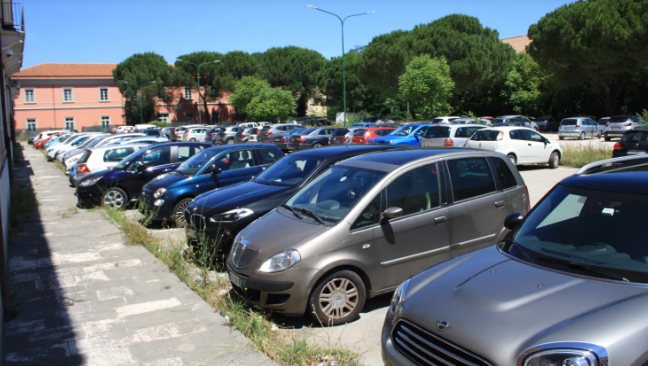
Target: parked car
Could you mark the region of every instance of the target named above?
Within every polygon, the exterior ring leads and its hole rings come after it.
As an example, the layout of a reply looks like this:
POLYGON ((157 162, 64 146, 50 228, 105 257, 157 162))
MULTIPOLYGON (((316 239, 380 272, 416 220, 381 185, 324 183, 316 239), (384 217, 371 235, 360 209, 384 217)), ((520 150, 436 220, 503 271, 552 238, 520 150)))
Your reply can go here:
POLYGON ((237 183, 248 181, 284 155, 274 144, 258 144, 224 145, 207 149, 195 155, 187 160, 176 169, 168 174, 162 175, 143 186, 141 198, 142 209, 148 212, 149 219, 159 221, 168 221, 183 225, 185 221, 185 211, 190 202, 197 196, 208 191, 215 190, 237 183))
POLYGON ((171 133, 170 140, 170 141, 174 142, 176 141, 180 141, 185 130, 192 128, 201 127, 206 127, 206 125, 198 124, 190 124, 188 125, 181 126, 177 127, 174 127, 172 131, 168 131, 168 133, 171 133))
POLYGON ((648 154, 648 126, 640 126, 628 131, 626 131, 619 141, 614 144, 612 158, 620 157, 630 155, 644 155, 648 154))
POLYGON ((301 129, 305 128, 301 125, 297 124, 275 124, 263 126, 257 137, 259 142, 273 142, 275 137, 280 136, 287 134, 287 132, 297 128, 301 129))
POLYGON ((198 127, 194 128, 190 128, 183 131, 182 137, 182 141, 199 142, 206 142, 207 131, 210 129, 204 127, 198 127))
POLYGON ((173 131, 174 127, 165 127, 161 129, 160 130, 160 135, 163 136, 167 137, 171 142, 174 136, 174 135, 173 131))
POLYGON ((305 128, 297 128, 286 132, 286 134, 279 136, 275 136, 272 141, 278 148, 284 152, 287 152, 292 151, 288 149, 289 140, 290 136, 295 135, 297 135, 303 131, 307 129, 305 128))
POLYGON ((536 117, 538 118, 533 118, 532 121, 533 122, 537 125, 538 129, 538 130, 545 131, 549 132, 553 130, 557 130, 558 125, 557 127, 555 120, 551 117, 536 117))
POLYGON ((230 126, 228 127, 222 127, 217 131, 213 134, 211 141, 213 145, 230 144, 235 144, 235 137, 237 133, 245 129, 242 127, 230 126))
POLYGON ((78 199, 78 205, 82 207, 101 205, 109 206, 118 209, 124 209, 130 202, 138 199, 144 185, 152 179, 162 174, 172 171, 185 161, 197 153, 211 146, 210 144, 193 142, 179 142, 153 145, 132 154, 110 169, 91 174, 78 182, 75 195, 78 199))
POLYGON ((116 143, 125 142, 137 138, 144 137, 148 136, 143 133, 129 133, 127 134, 113 134, 112 136, 106 137, 96 144, 95 147, 98 147, 116 143))
POLYGON ((364 127, 354 125, 346 128, 338 128, 333 131, 333 133, 329 139, 329 145, 345 145, 350 144, 353 138, 354 133, 364 127))
POLYGON ((257 142, 257 133, 259 132, 259 128, 257 127, 252 127, 250 128, 245 128, 239 131, 235 136, 235 143, 240 143, 257 142))
POLYGON ((137 132, 140 132, 145 134, 145 135, 153 137, 158 137, 162 136, 163 137, 167 137, 161 135, 161 129, 157 128, 147 128, 149 129, 137 130, 137 132))
POLYGON ((109 144, 103 144, 103 146, 110 145, 116 145, 131 144, 136 143, 151 144, 164 143, 169 142, 167 137, 162 137, 148 136, 138 137, 140 136, 128 139, 119 140, 109 144))
POLYGON ((645 339, 648 334, 645 324, 648 249, 642 243, 643 232, 637 229, 648 202, 645 188, 648 183, 647 158, 642 156, 606 160, 587 165, 555 186, 528 215, 513 213, 504 222, 511 231, 501 243, 463 256, 428 269, 405 281, 395 292, 384 323, 382 335, 382 352, 386 365, 419 365, 438 364, 437 359, 456 360, 451 364, 472 365, 584 365, 593 366, 616 365, 644 365, 646 360, 646 346, 633 340, 645 339))
POLYGON ((358 123, 355 123, 348 127, 376 127, 377 125, 376 123, 368 122, 362 122, 358 123))
POLYGON ((333 127, 316 127, 314 128, 306 129, 297 134, 291 135, 288 142, 288 149, 295 151, 307 149, 324 147, 329 145, 329 139, 335 130, 333 127))
POLYGON ((421 131, 420 140, 420 147, 438 147, 443 146, 448 147, 459 146, 457 147, 465 146, 467 142, 473 134, 479 130, 486 128, 488 126, 476 124, 460 124, 458 125, 450 124, 429 125, 421 131))
POLYGON ((51 161, 55 159, 60 160, 60 157, 68 151, 73 149, 82 144, 87 140, 91 138, 95 133, 80 133, 68 139, 63 143, 59 143, 53 145, 47 149, 47 160, 51 161))
POLYGON ((70 182, 74 187, 84 178, 94 173, 112 168, 133 153, 149 146, 148 144, 126 144, 122 145, 110 145, 102 147, 87 149, 76 162, 75 174, 70 176, 70 182))
POLYGON ((67 134, 63 132, 59 132, 61 133, 52 134, 48 136, 44 136, 44 138, 35 142, 34 145, 36 149, 40 149, 44 147, 46 143, 53 139, 57 138, 57 137, 62 135, 66 135, 67 134))
POLYGON ((609 119, 606 125, 604 132, 604 137, 605 141, 610 141, 612 137, 621 137, 626 131, 631 130, 639 125, 639 116, 633 115, 622 115, 620 116, 614 116, 609 119))
POLYGON ((249 224, 277 207, 294 193, 332 165, 355 156, 395 148, 390 146, 356 146, 344 147, 338 146, 324 149, 314 149, 296 152, 283 158, 257 176, 252 181, 205 193, 199 196, 187 206, 185 220, 188 224, 186 231, 187 237, 192 240, 204 237, 210 244, 220 240, 219 246, 224 252, 228 253, 232 243, 238 232, 249 224), (203 222, 202 217, 208 218, 203 222))
POLYGON ((56 143, 62 143, 64 142, 74 134, 72 133, 65 133, 60 135, 59 135, 54 138, 51 139, 44 144, 42 148, 46 150, 52 145, 56 143))
POLYGON ((587 117, 572 117, 570 118, 566 118, 561 121, 558 133, 559 139, 562 140, 567 137, 573 137, 582 140, 586 138, 601 138, 603 132, 603 128, 593 120, 587 117))
POLYGON ((399 145, 420 146, 418 138, 415 134, 419 132, 425 127, 431 124, 409 123, 401 126, 389 134, 381 137, 374 138, 369 140, 369 144, 399 145))
POLYGON ((370 140, 376 138, 380 137, 385 136, 393 132, 396 129, 392 127, 374 127, 372 128, 364 128, 355 130, 351 143, 354 144, 368 144, 370 140))
POLYGON ((539 129, 538 125, 525 116, 519 115, 509 115, 505 116, 499 116, 491 120, 491 125, 494 127, 512 126, 525 127, 530 128, 536 131, 540 130, 539 129))
POLYGON ((449 123, 453 121, 462 118, 458 116, 442 116, 440 117, 434 118, 432 121, 432 123, 449 123))
POLYGON ((562 157, 562 150, 558 144, 550 140, 545 136, 531 129, 520 127, 495 127, 482 129, 474 133, 470 139, 466 144, 467 148, 484 149, 498 152, 507 156, 514 165, 535 164, 548 164, 551 169, 557 168, 562 157))
POLYGON ((69 173, 71 167, 81 156, 87 149, 95 147, 99 142, 108 137, 113 136, 109 134, 99 134, 87 140, 75 148, 67 151, 66 153, 61 156, 61 161, 66 168, 66 173, 69 173))
POLYGON ((476 123, 475 119, 466 117, 467 118, 462 118, 456 119, 450 122, 452 124, 471 124, 482 123, 485 125, 490 125, 490 120, 489 120, 478 118, 476 123))
POLYGON ((32 144, 45 138, 58 133, 62 133, 69 132, 68 130, 52 130, 48 131, 44 131, 37 134, 31 138, 27 140, 28 144, 32 144))
POLYGON ((254 122, 244 122, 242 123, 237 123, 237 125, 238 127, 249 128, 259 127, 260 126, 258 123, 254 122))
POLYGON ((451 149, 418 149, 414 150, 397 150, 364 155, 343 161, 325 171, 294 194, 282 205, 243 229, 236 237, 228 259, 228 270, 233 289, 263 308, 289 315, 309 313, 324 325, 338 325, 354 320, 363 308, 366 299, 392 291, 404 280, 436 263, 497 243, 505 234, 503 223, 505 216, 515 212, 526 212, 529 207, 527 190, 523 180, 512 164, 499 154, 487 151, 451 149))
POLYGON ((133 126, 118 126, 115 132, 118 133, 127 133, 134 132, 135 127, 133 126))

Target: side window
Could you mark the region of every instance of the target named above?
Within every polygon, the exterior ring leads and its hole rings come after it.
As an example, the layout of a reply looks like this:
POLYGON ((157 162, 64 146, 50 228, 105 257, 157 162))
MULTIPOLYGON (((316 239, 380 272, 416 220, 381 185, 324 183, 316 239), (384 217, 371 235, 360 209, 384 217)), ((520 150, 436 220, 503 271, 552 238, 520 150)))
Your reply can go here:
POLYGON ((379 136, 383 136, 388 135, 391 131, 392 130, 384 129, 382 130, 377 130, 376 129, 375 134, 379 136))
POLYGON ((517 182, 513 174, 503 159, 499 158, 491 158, 495 165, 496 169, 498 175, 503 188, 504 189, 512 188, 517 186, 517 182))
POLYGON ((381 194, 379 193, 374 198, 365 208, 362 212, 358 217, 351 227, 351 230, 374 225, 378 224, 380 216, 381 210, 380 204, 381 200, 381 194))
POLYGON ((326 135, 330 134, 327 132, 330 130, 323 129, 319 131, 318 134, 319 135, 326 135))
POLYGON ((429 210, 440 205, 439 186, 437 164, 433 164, 415 169, 404 174, 396 179, 386 188, 387 204, 387 208, 392 207, 399 207, 403 209, 403 215, 407 215, 429 210))
POLYGON ((522 134, 522 130, 511 130, 509 133, 510 138, 513 140, 523 140, 524 138, 522 134))
POLYGON ((274 163, 277 159, 277 158, 276 154, 269 150, 265 149, 259 149, 255 150, 257 154, 257 161, 260 162, 256 165, 261 165, 270 164, 274 163))
POLYGON ((470 137, 469 130, 469 128, 465 127, 463 128, 459 128, 456 130, 455 137, 460 138, 465 138, 470 137))
POLYGON ((156 150, 151 152, 144 155, 142 159, 143 164, 148 167, 152 167, 170 164, 171 160, 170 156, 171 148, 165 148, 156 150))
POLYGON ((522 133, 525 138, 525 140, 536 142, 544 142, 544 140, 541 135, 533 131, 527 130, 522 130, 522 133))
POLYGON ((104 153, 103 160, 105 162, 119 162, 134 152, 134 148, 118 148, 120 149, 115 149, 109 150, 104 153))
POLYGON ((254 161, 253 155, 251 150, 242 150, 238 151, 233 151, 222 155, 217 158, 212 165, 210 172, 215 168, 219 168, 223 171, 239 169, 247 168, 252 167, 256 165, 254 161))
POLYGON ((453 188, 454 200, 459 201, 486 194, 496 190, 494 181, 490 171, 489 167, 485 158, 468 158, 447 161, 453 188))
POLYGON ((177 161, 180 162, 184 162, 196 153, 200 151, 200 150, 193 146, 180 146, 176 149, 178 149, 178 154, 177 161))

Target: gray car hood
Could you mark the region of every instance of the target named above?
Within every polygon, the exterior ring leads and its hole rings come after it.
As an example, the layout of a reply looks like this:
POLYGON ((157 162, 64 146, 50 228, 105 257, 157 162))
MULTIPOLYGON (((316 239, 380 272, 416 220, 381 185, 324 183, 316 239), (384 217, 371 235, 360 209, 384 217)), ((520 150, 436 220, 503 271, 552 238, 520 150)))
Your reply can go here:
POLYGON ((631 365, 635 360, 628 349, 643 355, 646 347, 639 342, 647 337, 648 288, 644 286, 584 278, 553 271, 511 258, 492 246, 454 259, 432 268, 413 278, 405 298, 402 317, 499 365, 515 365, 516 358, 524 350, 544 343, 574 341, 591 343, 608 348, 611 365, 631 365), (447 321, 452 328, 441 332, 436 329, 437 321, 447 321))

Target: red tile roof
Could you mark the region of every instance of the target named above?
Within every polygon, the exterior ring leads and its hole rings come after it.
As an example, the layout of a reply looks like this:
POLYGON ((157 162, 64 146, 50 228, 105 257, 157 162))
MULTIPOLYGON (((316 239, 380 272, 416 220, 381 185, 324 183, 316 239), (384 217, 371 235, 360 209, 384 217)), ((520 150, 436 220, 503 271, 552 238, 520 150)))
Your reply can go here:
POLYGON ((13 78, 36 79, 42 78, 81 79, 113 79, 112 71, 118 64, 85 64, 63 63, 45 63, 26 68, 17 73, 12 76, 13 78))
POLYGON ((519 36, 517 37, 513 37, 500 40, 502 41, 502 42, 510 45, 514 48, 517 53, 526 52, 526 47, 531 43, 531 39, 527 36, 519 36))

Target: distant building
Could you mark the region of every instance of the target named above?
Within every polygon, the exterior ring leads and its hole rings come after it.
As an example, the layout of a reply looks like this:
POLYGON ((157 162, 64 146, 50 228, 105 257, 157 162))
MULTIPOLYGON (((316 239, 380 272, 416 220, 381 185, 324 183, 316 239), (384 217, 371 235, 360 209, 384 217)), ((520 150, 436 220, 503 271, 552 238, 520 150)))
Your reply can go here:
MULTIPOLYGON (((123 113, 126 100, 117 87, 113 78, 112 71, 117 64, 65 64, 45 63, 23 69, 12 77, 21 87, 15 103, 15 118, 16 128, 19 132, 61 128, 81 130, 85 127, 99 127, 110 128, 111 126, 128 124, 123 113)), ((199 97, 195 88, 187 87, 167 88, 166 93, 174 93, 174 101, 169 104, 158 102, 156 119, 167 122, 182 122, 193 123, 198 121, 198 105, 199 97)), ((203 117, 203 123, 226 121, 232 121, 235 115, 234 111, 229 104, 229 94, 225 94, 221 100, 207 101, 211 116, 207 120, 203 117)), ((133 124, 140 122, 134 119, 133 124)))
POLYGON ((531 39, 527 36, 520 36, 516 37, 513 37, 500 40, 502 41, 502 42, 510 45, 515 49, 516 53, 519 53, 526 52, 526 47, 531 43, 531 39))

